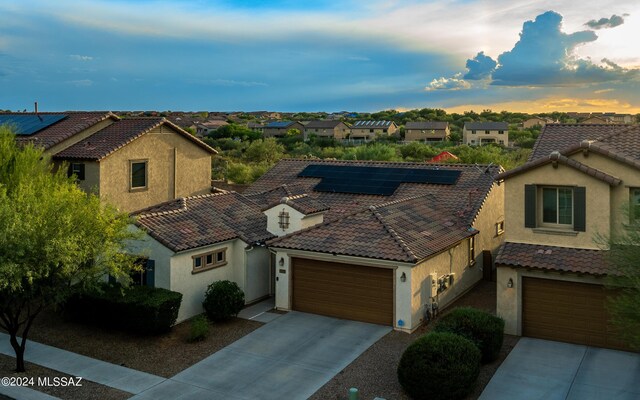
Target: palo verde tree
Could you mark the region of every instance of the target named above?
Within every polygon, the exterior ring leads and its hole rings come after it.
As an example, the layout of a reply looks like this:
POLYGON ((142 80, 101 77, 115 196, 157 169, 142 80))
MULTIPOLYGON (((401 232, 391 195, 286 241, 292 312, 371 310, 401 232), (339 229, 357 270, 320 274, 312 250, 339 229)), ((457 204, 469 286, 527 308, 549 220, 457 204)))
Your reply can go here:
POLYGON ((67 177, 65 167, 55 172, 48 156, 39 149, 29 145, 22 147, 17 145, 14 136, 6 126, 0 126, 0 327, 7 331, 16 354, 16 371, 25 371, 24 354, 27 337, 35 319, 44 308, 60 305, 75 288, 87 288, 98 283, 107 273, 126 281, 135 264, 132 257, 125 254, 123 244, 134 235, 128 230, 129 217, 101 203, 97 197, 81 191, 71 178, 67 177))

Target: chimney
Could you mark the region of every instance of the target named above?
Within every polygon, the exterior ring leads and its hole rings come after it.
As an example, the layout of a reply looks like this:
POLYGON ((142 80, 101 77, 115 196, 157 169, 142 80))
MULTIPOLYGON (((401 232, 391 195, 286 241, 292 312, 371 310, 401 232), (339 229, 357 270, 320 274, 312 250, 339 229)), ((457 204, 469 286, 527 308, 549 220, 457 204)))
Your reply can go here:
POLYGON ((34 109, 36 114, 38 114, 38 104, 37 100, 34 104, 34 109))

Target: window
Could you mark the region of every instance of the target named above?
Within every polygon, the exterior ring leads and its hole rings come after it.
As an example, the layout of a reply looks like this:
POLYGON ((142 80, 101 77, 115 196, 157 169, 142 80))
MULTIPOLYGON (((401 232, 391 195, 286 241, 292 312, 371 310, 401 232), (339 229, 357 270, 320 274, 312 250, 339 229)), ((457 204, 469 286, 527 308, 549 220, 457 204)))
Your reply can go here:
POLYGON ((503 145, 504 145, 504 140, 499 140, 499 143, 503 145))
POLYGON ((504 221, 501 221, 496 223, 496 236, 498 236, 504 233, 504 221))
POLYGON ((469 238, 469 266, 471 266, 475 265, 475 236, 473 236, 469 238))
POLYGON ((489 130, 485 130, 485 134, 490 134, 490 131, 489 130))
POLYGON ((472 134, 476 134, 476 131, 474 130, 471 131, 472 134))
POLYGON ((499 130, 498 133, 499 134, 504 134, 504 131, 503 130, 499 130))
POLYGON ((85 180, 85 164, 83 163, 71 163, 69 166, 67 175, 70 177, 74 175, 75 175, 77 180, 82 181, 80 180, 85 180))
MULTIPOLYGON (((525 227, 530 228, 551 228, 581 232, 586 230, 586 187, 574 187, 560 186, 556 187, 548 186, 525 185, 525 195, 524 216, 525 227)), ((542 233, 548 232, 541 229, 542 233)))
POLYGON ((130 273, 131 281, 132 285, 139 286, 146 286, 155 287, 155 260, 151 260, 144 257, 139 257, 134 263, 138 268, 130 273))
POLYGON ((372 133, 374 132, 374 129, 370 129, 369 132, 372 133))
POLYGON ((383 133, 387 133, 388 131, 388 129, 383 129, 383 133))
POLYGON ((284 230, 288 228, 290 223, 289 222, 289 213, 283 210, 278 214, 279 220, 279 227, 284 230))
POLYGON ((640 223, 640 188, 630 188, 630 210, 629 208, 630 223, 640 223))
POLYGON ((196 273, 219 267, 226 265, 226 248, 222 249, 216 250, 215 251, 197 255, 192 257, 193 261, 193 269, 192 273, 196 273))
POLYGON ((542 190, 542 223, 546 224, 573 225, 573 190, 570 188, 558 188, 544 187, 542 190))
POLYGON ((130 169, 131 173, 130 182, 130 189, 143 189, 147 188, 147 161, 145 160, 130 161, 130 169))

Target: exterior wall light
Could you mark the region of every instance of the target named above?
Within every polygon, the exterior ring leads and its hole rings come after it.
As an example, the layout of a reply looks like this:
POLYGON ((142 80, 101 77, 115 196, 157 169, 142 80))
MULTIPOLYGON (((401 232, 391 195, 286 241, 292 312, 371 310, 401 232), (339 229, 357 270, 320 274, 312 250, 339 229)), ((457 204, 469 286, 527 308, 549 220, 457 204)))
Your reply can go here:
POLYGON ((509 288, 513 288, 514 284, 512 277, 511 279, 510 277, 507 283, 507 287, 509 288))
POLYGON ((280 267, 284 266, 285 261, 283 257, 281 257, 278 263, 280 267))
POLYGON ((403 272, 400 278, 401 282, 406 282, 406 276, 405 272, 403 272))

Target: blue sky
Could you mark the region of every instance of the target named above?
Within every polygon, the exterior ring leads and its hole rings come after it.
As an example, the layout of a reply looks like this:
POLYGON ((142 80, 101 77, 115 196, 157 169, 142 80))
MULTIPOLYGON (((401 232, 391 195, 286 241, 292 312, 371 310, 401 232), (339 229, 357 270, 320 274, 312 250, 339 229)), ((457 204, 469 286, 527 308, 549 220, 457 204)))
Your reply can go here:
POLYGON ((634 38, 640 37, 640 3, 636 0, 529 1, 519 0, 476 1, 472 0, 306 1, 107 0, 24 0, 0 2, 0 109, 31 109, 37 99, 41 110, 188 110, 368 111, 436 107, 454 111, 487 109, 538 112, 552 110, 640 112, 640 44, 634 38))

